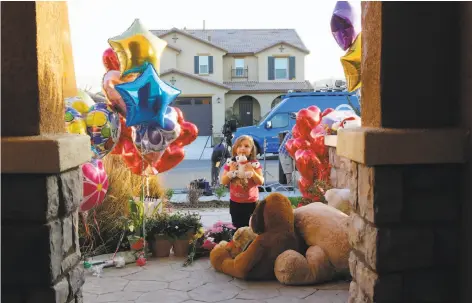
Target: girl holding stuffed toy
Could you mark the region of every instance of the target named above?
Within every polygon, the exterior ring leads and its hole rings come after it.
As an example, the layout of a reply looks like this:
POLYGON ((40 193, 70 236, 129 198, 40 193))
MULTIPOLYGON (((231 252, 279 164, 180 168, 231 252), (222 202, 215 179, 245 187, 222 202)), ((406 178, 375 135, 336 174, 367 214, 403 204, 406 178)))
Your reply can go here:
POLYGON ((253 138, 250 136, 244 135, 237 138, 233 146, 232 153, 233 158, 225 164, 221 180, 222 185, 230 185, 230 211, 233 225, 237 228, 249 225, 249 220, 256 206, 259 196, 258 186, 263 184, 264 180, 260 163, 256 160, 256 150, 253 138))

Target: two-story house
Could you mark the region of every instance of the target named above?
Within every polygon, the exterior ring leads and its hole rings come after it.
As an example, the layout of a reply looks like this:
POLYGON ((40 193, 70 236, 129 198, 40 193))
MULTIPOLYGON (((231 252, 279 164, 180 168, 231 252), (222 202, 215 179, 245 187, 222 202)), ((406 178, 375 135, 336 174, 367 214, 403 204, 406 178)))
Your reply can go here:
POLYGON ((299 91, 313 91, 313 86, 304 78, 304 67, 305 57, 309 52, 294 29, 289 29, 182 30, 174 28, 168 30, 157 30, 151 31, 160 38, 166 40, 168 44, 161 57, 160 76, 166 82, 181 90, 181 94, 172 105, 180 108, 184 112, 185 118, 198 126, 200 135, 209 135, 218 136, 225 121, 225 116, 236 115, 242 125, 252 125, 268 112, 280 100, 280 96, 290 90, 299 91))

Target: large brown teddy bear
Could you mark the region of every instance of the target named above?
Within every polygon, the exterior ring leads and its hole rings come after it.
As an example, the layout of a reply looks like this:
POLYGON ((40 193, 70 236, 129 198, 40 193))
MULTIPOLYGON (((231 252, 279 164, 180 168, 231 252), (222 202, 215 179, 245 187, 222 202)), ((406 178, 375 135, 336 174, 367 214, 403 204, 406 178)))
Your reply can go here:
POLYGON ((277 193, 272 193, 263 200, 258 203, 254 211, 251 221, 251 226, 254 232, 258 234, 246 250, 233 259, 225 247, 217 245, 210 253, 210 260, 212 265, 216 270, 237 278, 248 280, 268 280, 275 279, 274 266, 276 258, 282 253, 287 250, 298 249, 298 243, 294 229, 294 217, 292 208, 289 200, 284 195, 277 193))
POLYGON ((304 240, 308 246, 305 256, 294 250, 290 250, 283 253, 277 258, 275 265, 275 275, 280 283, 288 285, 304 285, 320 283, 331 280, 338 277, 349 277, 349 267, 348 260, 351 247, 348 241, 348 220, 349 216, 331 206, 316 202, 298 208, 294 210, 295 222, 295 229, 304 240))

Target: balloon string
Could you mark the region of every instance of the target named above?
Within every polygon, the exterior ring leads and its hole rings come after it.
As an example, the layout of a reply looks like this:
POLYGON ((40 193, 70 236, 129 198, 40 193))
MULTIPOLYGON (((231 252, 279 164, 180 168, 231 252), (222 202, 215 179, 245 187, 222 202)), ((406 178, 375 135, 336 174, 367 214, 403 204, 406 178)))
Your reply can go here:
POLYGON ((142 225, 143 231, 143 247, 144 257, 146 257, 146 241, 145 222, 145 218, 146 212, 144 199, 145 189, 144 190, 145 184, 144 186, 145 178, 145 171, 144 173, 145 168, 144 161, 145 161, 143 151, 143 142, 142 139, 140 143, 141 147, 141 151, 142 169, 142 174, 141 193, 141 198, 143 205, 142 225))
POLYGON ((83 213, 80 213, 80 215, 82 219, 85 229, 85 231, 86 235, 90 237, 91 236, 90 233, 89 227, 86 221, 86 217, 85 212, 81 212, 83 213))
POLYGON ((94 209, 93 215, 93 219, 97 229, 98 235, 101 236, 100 233, 100 228, 98 222, 96 218, 96 210, 94 209))

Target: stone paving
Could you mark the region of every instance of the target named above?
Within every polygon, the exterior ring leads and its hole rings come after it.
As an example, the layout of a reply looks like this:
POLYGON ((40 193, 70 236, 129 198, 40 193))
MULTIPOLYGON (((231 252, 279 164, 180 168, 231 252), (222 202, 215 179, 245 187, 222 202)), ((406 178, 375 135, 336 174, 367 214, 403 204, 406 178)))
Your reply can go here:
POLYGON ((208 258, 203 258, 195 261, 193 265, 186 267, 182 266, 184 259, 172 257, 166 258, 150 259, 145 266, 139 267, 134 264, 129 264, 124 268, 106 268, 100 277, 94 277, 90 272, 86 272, 86 281, 83 288, 84 303, 112 302, 129 303, 178 303, 182 302, 189 303, 216 302, 239 303, 300 303, 304 302, 323 303, 342 303, 347 302, 349 294, 349 282, 335 282, 313 286, 304 286, 294 287, 284 286, 276 281, 260 282, 250 282, 236 279, 215 271, 211 266, 208 258))

